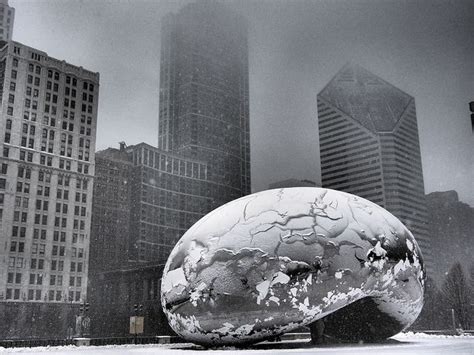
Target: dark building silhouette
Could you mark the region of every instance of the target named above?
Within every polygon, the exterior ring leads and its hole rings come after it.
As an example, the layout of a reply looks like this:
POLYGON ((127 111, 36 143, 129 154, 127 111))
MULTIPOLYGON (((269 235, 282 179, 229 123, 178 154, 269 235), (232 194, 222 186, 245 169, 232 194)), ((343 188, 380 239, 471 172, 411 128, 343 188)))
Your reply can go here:
POLYGON ((269 185, 269 189, 285 188, 292 187, 317 187, 316 183, 313 181, 304 179, 302 180, 295 179, 291 178, 293 179, 288 179, 272 183, 269 185))
POLYGON ((160 102, 158 148, 190 158, 206 161, 208 165, 208 180, 214 183, 212 194, 214 208, 250 192, 250 153, 249 120, 248 54, 246 21, 239 15, 232 12, 222 3, 210 1, 202 1, 185 6, 178 13, 166 15, 162 29, 160 75, 160 102))
POLYGON ((119 269, 127 264, 155 263, 164 264, 172 248, 187 229, 210 210, 212 203, 209 197, 212 186, 207 179, 207 166, 204 162, 188 159, 161 150, 144 143, 126 147, 122 144, 120 149, 109 148, 97 153, 97 162, 92 228, 91 272, 119 269))
POLYGON ((426 210, 422 166, 414 98, 361 67, 356 65, 346 64, 317 96, 322 180, 322 186, 355 194, 372 201, 385 208, 401 220, 414 235, 422 250, 429 271, 432 266, 431 247, 426 224, 426 210))
POLYGON ((131 185, 133 169, 133 164, 129 155, 122 146, 121 150, 110 148, 96 153, 96 178, 94 186, 94 194, 92 208, 92 224, 90 262, 90 270, 91 274, 107 270, 120 268, 129 261, 130 238, 131 185))
POLYGON ((170 153, 143 143, 127 147, 122 143, 119 149, 110 148, 96 153, 96 178, 94 186, 93 212, 91 240, 89 300, 91 307, 91 330, 93 336, 128 336, 128 324, 130 316, 135 315, 134 306, 141 303, 144 308, 140 314, 145 316, 145 334, 163 334, 169 332, 159 301, 160 280, 163 267, 172 248, 188 228, 207 213, 212 208, 211 190, 213 185, 207 181, 207 163, 170 153))
POLYGON ((91 322, 91 332, 94 337, 123 337, 130 336, 129 332, 130 316, 144 316, 144 336, 165 335, 175 334, 170 328, 167 320, 161 308, 160 296, 161 280, 164 264, 148 263, 140 267, 123 265, 121 269, 106 271, 98 274, 95 283, 100 286, 91 292, 92 297, 90 310, 91 322))
POLYGON ((444 192, 434 192, 427 195, 427 201, 428 223, 430 238, 432 243, 433 265, 433 274, 431 275, 440 287, 453 263, 460 262, 468 276, 469 269, 474 263, 474 208, 465 203, 459 201, 458 195, 456 191, 446 191, 444 192))

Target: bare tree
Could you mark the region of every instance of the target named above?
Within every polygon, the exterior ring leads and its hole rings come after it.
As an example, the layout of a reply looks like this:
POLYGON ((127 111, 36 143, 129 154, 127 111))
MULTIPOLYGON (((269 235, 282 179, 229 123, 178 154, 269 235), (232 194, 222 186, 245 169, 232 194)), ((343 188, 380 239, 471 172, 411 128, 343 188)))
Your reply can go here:
POLYGON ((442 293, 446 302, 446 306, 454 310, 456 321, 456 325, 460 325, 464 329, 470 329, 471 313, 471 292, 469 283, 460 263, 456 262, 451 268, 447 275, 442 288, 442 293))

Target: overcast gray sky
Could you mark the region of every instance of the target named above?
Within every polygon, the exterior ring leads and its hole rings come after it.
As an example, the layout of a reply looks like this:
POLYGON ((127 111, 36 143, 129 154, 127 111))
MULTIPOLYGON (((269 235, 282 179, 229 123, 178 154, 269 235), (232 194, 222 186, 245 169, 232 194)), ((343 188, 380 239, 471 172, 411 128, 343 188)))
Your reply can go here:
MULTIPOLYGON (((228 1, 229 5, 242 12, 249 20, 250 101, 252 180, 253 191, 263 190, 272 182, 288 178, 320 180, 316 95, 346 62, 351 61, 361 65, 414 97, 416 102, 426 192, 456 189, 461 199, 474 207, 474 135, 471 130, 468 102, 474 100, 474 1, 398 0, 268 1, 240 1, 228 1)), ((161 18, 165 13, 177 10, 188 1, 112 0, 10 0, 10 5, 17 9, 13 39, 45 51, 51 56, 101 73, 97 149, 115 146, 124 139, 129 145, 143 141, 153 145, 157 144, 160 31, 161 18)))

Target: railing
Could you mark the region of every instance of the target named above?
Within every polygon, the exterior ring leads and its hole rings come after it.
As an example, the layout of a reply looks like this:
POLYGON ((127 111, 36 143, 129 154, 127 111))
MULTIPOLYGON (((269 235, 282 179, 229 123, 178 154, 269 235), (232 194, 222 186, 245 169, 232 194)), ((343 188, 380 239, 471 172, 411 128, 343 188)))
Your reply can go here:
POLYGON ((0 347, 8 348, 21 347, 33 347, 54 346, 60 346, 73 345, 74 341, 71 339, 30 339, 28 340, 0 340, 0 347))
MULTIPOLYGON (((175 343, 185 342, 183 339, 176 336, 140 336, 134 337, 131 336, 127 337, 119 337, 97 338, 93 338, 87 339, 89 344, 95 346, 114 345, 137 344, 152 344, 175 343)), ((58 346, 76 345, 81 344, 77 341, 85 338, 79 338, 77 339, 40 339, 18 340, 0 340, 0 347, 8 348, 21 347, 35 347, 58 346)))
POLYGON ((177 336, 138 336, 136 337, 121 337, 99 338, 91 338, 90 345, 94 345, 98 346, 109 345, 136 344, 153 344, 176 343, 180 343, 185 342, 183 339, 177 336))

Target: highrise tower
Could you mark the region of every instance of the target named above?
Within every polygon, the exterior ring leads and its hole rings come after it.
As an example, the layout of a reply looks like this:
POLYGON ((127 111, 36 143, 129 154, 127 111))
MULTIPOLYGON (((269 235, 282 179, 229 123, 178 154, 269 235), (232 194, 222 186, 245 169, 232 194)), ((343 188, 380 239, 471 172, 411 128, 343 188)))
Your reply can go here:
POLYGON ((14 22, 15 14, 15 8, 8 6, 8 0, 0 0, 0 40, 7 41, 11 40, 12 38, 14 22))
POLYGON ((95 141, 97 117, 99 82, 99 74, 84 69, 50 57, 46 53, 13 41, 6 42, 0 41, 0 145, 1 149, 0 164, 0 308, 3 319, 0 325, 0 337, 42 337, 60 334, 67 329, 66 314, 72 315, 73 309, 86 299, 87 276, 94 167, 95 141))
POLYGON ((207 1, 187 5, 176 14, 171 14, 165 17, 162 31, 160 77, 160 106, 158 147, 164 150, 208 163, 208 180, 214 183, 213 194, 213 208, 250 192, 249 94, 248 81, 248 54, 246 21, 238 15, 231 12, 224 4, 207 1))
POLYGON ((322 186, 355 194, 372 201, 387 209, 402 221, 415 236, 424 254, 429 270, 431 261, 426 222, 426 210, 423 177, 414 98, 405 93, 359 66, 348 64, 342 68, 317 97, 318 106, 319 133, 322 179, 322 186))

